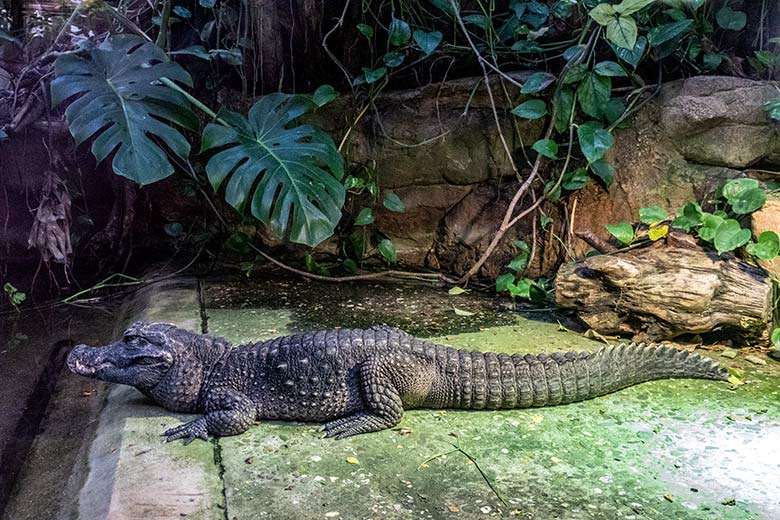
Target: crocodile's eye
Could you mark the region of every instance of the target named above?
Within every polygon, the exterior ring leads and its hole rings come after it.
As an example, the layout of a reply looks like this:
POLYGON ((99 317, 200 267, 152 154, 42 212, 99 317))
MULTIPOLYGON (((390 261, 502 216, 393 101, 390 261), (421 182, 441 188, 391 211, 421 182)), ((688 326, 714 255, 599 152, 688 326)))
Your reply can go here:
POLYGON ((142 337, 135 335, 126 335, 124 338, 124 344, 125 342, 128 346, 135 347, 140 346, 142 337))

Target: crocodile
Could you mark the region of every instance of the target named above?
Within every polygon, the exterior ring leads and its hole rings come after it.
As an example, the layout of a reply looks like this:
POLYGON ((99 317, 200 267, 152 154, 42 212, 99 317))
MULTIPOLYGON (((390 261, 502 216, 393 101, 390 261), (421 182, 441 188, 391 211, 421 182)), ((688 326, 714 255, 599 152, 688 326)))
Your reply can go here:
POLYGON ((405 410, 414 408, 503 409, 561 405, 597 397, 646 381, 667 378, 691 378, 726 380, 729 373, 711 359, 667 346, 637 343, 606 346, 595 352, 560 352, 548 354, 513 354, 472 351, 445 346, 415 338, 401 330, 383 325, 362 329, 338 329, 301 333, 234 347, 224 339, 191 332, 170 324, 138 322, 129 327, 119 341, 103 347, 75 346, 67 360, 71 372, 109 382, 132 386, 169 411, 203 414, 196 419, 166 430, 162 435, 168 441, 236 435, 246 431, 257 419, 322 422, 325 437, 341 438, 390 428, 399 423, 405 410))

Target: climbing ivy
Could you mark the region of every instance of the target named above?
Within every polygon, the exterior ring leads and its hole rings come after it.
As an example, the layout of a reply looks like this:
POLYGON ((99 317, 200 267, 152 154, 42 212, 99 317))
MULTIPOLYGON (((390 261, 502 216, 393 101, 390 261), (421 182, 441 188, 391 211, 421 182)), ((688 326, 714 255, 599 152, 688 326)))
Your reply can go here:
MULTIPOLYGON (((526 95, 511 113, 525 120, 551 119, 554 133, 532 144, 530 149, 560 168, 560 174, 547 181, 541 194, 552 202, 587 185, 591 178, 608 189, 614 178, 615 170, 606 158, 614 142, 613 131, 630 123, 630 117, 661 84, 661 70, 685 66, 695 72, 715 71, 725 57, 712 42, 714 32, 740 31, 745 25, 745 14, 726 5, 717 10, 702 0, 681 1, 624 0, 618 3, 589 0, 582 2, 555 2, 550 9, 538 2, 514 1, 510 3, 510 14, 505 17, 487 12, 477 19, 463 16, 485 32, 479 35, 490 40, 492 57, 500 57, 502 44, 519 54, 518 59, 544 58, 545 62, 533 61, 534 65, 556 63, 558 71, 551 68, 531 75, 522 85, 520 92, 526 95), (558 29, 561 20, 577 26, 565 41, 558 29), (648 86, 646 70, 657 70, 655 87, 648 86), (656 63, 656 68, 647 69, 646 64, 656 63)), ((718 233, 712 232, 711 241, 718 250, 734 250, 745 238, 744 232, 734 229, 734 218, 723 218, 723 222, 715 222, 719 215, 712 214, 705 224, 697 223, 707 238, 711 227, 729 221, 718 233)), ((669 232, 665 212, 657 208, 644 208, 641 221, 651 224, 648 236, 655 241, 669 232)), ((756 192, 733 194, 726 190, 727 209, 736 214, 748 214, 759 201, 756 192)), ((517 274, 509 264, 509 272, 496 280, 496 290, 529 298, 530 292, 515 289, 517 274)), ((609 231, 623 244, 630 244, 637 238, 632 223, 608 224, 609 231)), ((769 254, 771 241, 769 234, 749 248, 757 253, 769 254)), ((766 107, 770 114, 780 114, 780 106, 769 102, 766 107)), ((679 214, 694 215, 692 207, 679 214)))
MULTIPOLYGON (((648 226, 647 240, 656 241, 666 236, 670 228, 675 228, 692 234, 708 247, 714 248, 718 254, 740 251, 744 255, 762 260, 770 260, 780 255, 780 237, 773 231, 764 231, 753 241, 751 229, 743 226, 740 219, 758 210, 765 204, 768 191, 774 191, 776 187, 772 185, 762 185, 758 180, 749 178, 740 178, 726 181, 711 204, 712 211, 704 211, 698 202, 688 202, 671 216, 661 207, 655 206, 640 208, 639 221, 648 226)), ((617 240, 626 245, 632 245, 637 239, 634 225, 626 221, 615 224, 606 224, 606 228, 617 240)))

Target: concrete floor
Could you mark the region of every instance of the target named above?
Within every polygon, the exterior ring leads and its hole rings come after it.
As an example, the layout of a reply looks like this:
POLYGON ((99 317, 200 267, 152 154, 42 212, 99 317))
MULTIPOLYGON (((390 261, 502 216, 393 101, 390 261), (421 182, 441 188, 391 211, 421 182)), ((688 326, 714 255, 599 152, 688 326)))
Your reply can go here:
MULTIPOLYGON (((320 438, 316 425, 263 422, 244 435, 220 439, 227 509, 229 518, 483 518, 506 516, 542 519, 715 518, 719 519, 780 518, 780 365, 772 361, 760 368, 739 357, 732 361, 707 351, 725 364, 744 367, 747 384, 736 389, 725 383, 695 380, 660 381, 643 384, 606 397, 566 406, 528 410, 492 411, 410 410, 396 429, 337 441, 320 438)), ((558 324, 522 318, 513 313, 494 311, 492 300, 470 296, 450 297, 442 289, 383 286, 340 287, 301 283, 258 282, 249 286, 243 282, 207 284, 205 292, 209 332, 240 343, 321 327, 358 326, 382 323, 405 328, 420 336, 438 335, 435 340, 458 347, 509 352, 597 349, 601 344, 561 330, 558 324), (468 317, 457 316, 452 307, 476 313, 468 317)))
MULTIPOLYGON (((729 366, 744 368, 744 387, 709 381, 685 380, 651 382, 586 402, 551 408, 497 411, 412 410, 395 429, 341 440, 322 439, 316 424, 262 422, 242 435, 205 442, 160 444, 159 432, 191 417, 164 412, 131 388, 115 386, 97 402, 81 394, 76 397, 98 411, 80 450, 82 474, 72 475, 65 486, 42 489, 40 477, 57 465, 58 429, 47 428, 34 444, 32 461, 4 518, 100 518, 297 519, 516 518, 539 519, 780 519, 780 363, 770 360, 762 367, 747 362, 742 352, 732 361, 715 350, 703 351, 729 366), (70 502, 55 515, 44 514, 35 497, 44 494, 70 502)), ((144 291, 125 307, 123 322, 139 319, 173 322, 197 331, 201 326, 203 304, 209 333, 224 336, 237 344, 304 330, 341 326, 358 327, 382 322, 446 344, 473 349, 512 352, 598 349, 602 344, 564 330, 551 313, 531 313, 530 319, 496 309, 494 298, 471 294, 452 297, 442 289, 424 286, 404 287, 376 284, 356 286, 321 285, 297 280, 250 281, 242 278, 234 281, 204 281, 200 296, 194 283, 171 282, 144 291)), ((57 409, 43 423, 57 422, 57 409)))
MULTIPOLYGON (((73 462, 88 422, 99 410, 84 399, 83 394, 97 395, 100 383, 82 378, 71 389, 78 398, 77 407, 63 406, 51 415, 53 420, 41 422, 52 394, 61 390, 64 381, 57 381, 69 347, 77 342, 96 343, 109 339, 115 318, 112 306, 92 309, 76 308, 31 309, 18 314, 0 315, 0 514, 18 482, 26 478, 25 466, 34 455, 28 452, 40 430, 57 429, 59 464, 49 465, 47 472, 37 472, 35 486, 40 488, 61 487, 63 480, 67 480, 72 471, 73 462), (63 413, 67 419, 62 423, 63 413)), ((46 493, 36 497, 38 518, 48 518, 62 500, 58 493, 46 493)))

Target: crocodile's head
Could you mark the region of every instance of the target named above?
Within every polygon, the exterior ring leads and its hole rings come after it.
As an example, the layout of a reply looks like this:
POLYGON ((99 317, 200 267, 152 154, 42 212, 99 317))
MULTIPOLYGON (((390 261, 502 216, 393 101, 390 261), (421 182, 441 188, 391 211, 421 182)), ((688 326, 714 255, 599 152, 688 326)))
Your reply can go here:
POLYGON ((181 341, 176 341, 178 334, 172 332, 186 332, 169 324, 159 323, 149 324, 138 322, 127 329, 119 341, 102 347, 90 347, 86 345, 78 345, 71 352, 67 361, 69 369, 77 374, 109 382, 131 385, 142 390, 148 390, 157 385, 176 362, 181 341))
POLYGON ((151 323, 137 322, 127 329, 119 341, 103 347, 76 346, 68 356, 67 365, 74 373, 99 380, 133 386, 165 408, 174 411, 190 412, 196 410, 201 386, 217 362, 229 348, 229 344, 223 339, 195 333, 166 323, 151 323))

